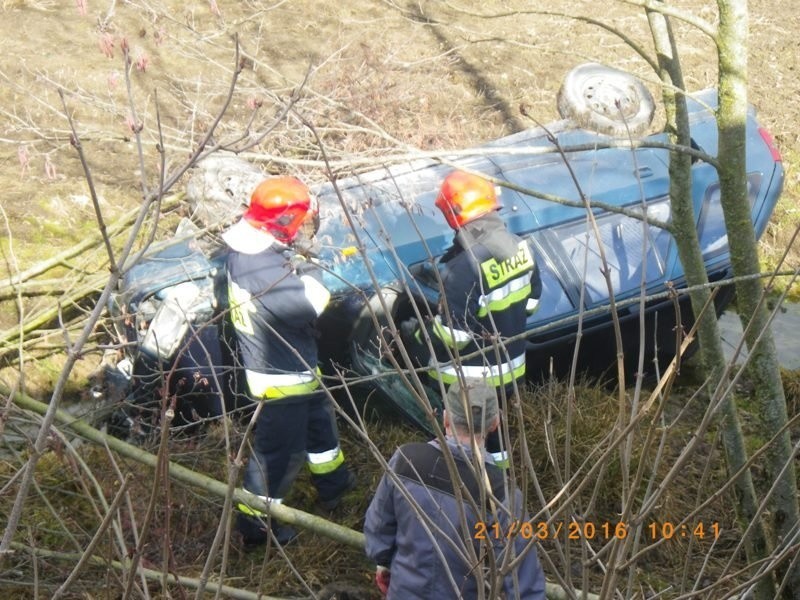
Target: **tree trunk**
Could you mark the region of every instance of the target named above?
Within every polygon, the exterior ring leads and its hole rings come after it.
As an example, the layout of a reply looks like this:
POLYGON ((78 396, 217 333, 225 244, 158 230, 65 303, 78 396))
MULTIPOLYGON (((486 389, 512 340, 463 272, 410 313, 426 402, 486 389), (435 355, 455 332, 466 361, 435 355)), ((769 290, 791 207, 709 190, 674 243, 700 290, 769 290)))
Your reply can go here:
MULTIPOLYGON (((691 186, 691 156, 673 150, 670 154, 670 192, 674 238, 689 286, 704 286, 708 280, 698 238, 691 186)), ((665 82, 663 96, 667 119, 667 130, 672 143, 687 147, 691 145, 689 122, 685 95, 679 91, 685 89, 676 46, 668 21, 662 14, 647 12, 658 55, 661 79, 665 82)), ((703 370, 708 378, 708 388, 713 396, 715 391, 725 389, 725 359, 715 311, 702 309, 712 300, 708 287, 698 287, 690 295, 693 314, 700 315, 697 334, 703 370)), ((751 533, 745 541, 745 550, 749 563, 754 564, 769 555, 769 546, 763 524, 756 518, 759 503, 750 471, 745 469, 734 483, 737 519, 743 532, 752 522, 751 533)), ((721 414, 720 425, 726 459, 730 472, 738 472, 747 462, 746 447, 734 400, 730 394, 721 399, 721 414)), ((756 589, 756 596, 762 600, 773 600, 774 586, 771 578, 762 578, 756 589)))
MULTIPOLYGON (((721 198, 734 273, 737 276, 759 273, 758 249, 753 227, 747 189, 746 169, 747 53, 748 13, 746 0, 718 0, 720 19, 718 44, 719 72, 719 151, 721 198)), ((748 374, 752 381, 764 433, 767 439, 777 436, 767 454, 767 488, 776 485, 770 503, 773 532, 778 546, 789 542, 799 521, 796 479, 792 446, 789 432, 786 428, 787 418, 786 405, 774 340, 768 325, 767 309, 761 301, 763 293, 758 279, 737 282, 736 287, 739 315, 746 332, 746 340, 750 355, 748 374), (758 335, 762 335, 761 341, 756 345, 758 335)), ((796 564, 781 574, 785 579, 784 598, 800 598, 800 565, 796 564)))

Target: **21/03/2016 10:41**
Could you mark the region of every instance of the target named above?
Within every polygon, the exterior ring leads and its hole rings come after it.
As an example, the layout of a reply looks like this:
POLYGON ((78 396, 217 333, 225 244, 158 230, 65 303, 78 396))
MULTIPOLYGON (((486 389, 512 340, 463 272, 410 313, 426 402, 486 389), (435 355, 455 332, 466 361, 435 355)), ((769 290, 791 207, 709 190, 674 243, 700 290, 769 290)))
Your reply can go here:
MULTIPOLYGON (((541 540, 557 538, 563 534, 568 540, 619 539, 624 539, 634 531, 634 526, 625 522, 601 521, 597 522, 591 521, 552 522, 542 521, 513 521, 504 527, 497 522, 489 523, 479 520, 474 527, 473 537, 479 540, 509 538, 517 536, 527 539, 536 539, 541 540)), ((652 521, 642 528, 642 535, 651 541, 693 538, 699 540, 710 539, 714 540, 718 538, 721 530, 718 522, 705 523, 701 521, 693 524, 667 521, 659 522, 652 521)))

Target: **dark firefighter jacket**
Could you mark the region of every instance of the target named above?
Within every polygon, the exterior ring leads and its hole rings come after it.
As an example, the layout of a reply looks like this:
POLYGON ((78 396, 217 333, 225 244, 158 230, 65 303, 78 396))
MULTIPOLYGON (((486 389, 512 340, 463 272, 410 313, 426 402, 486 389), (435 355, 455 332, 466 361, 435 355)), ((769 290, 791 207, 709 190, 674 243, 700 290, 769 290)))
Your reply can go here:
POLYGON ((230 317, 236 332, 239 349, 244 366, 250 393, 257 400, 278 400, 309 393, 319 387, 317 346, 315 324, 317 318, 327 304, 330 295, 319 280, 317 271, 311 264, 299 275, 286 255, 286 248, 277 242, 264 251, 254 254, 231 252, 227 261, 230 317))
MULTIPOLYGON (((496 214, 490 214, 464 226, 456 235, 453 245, 440 260, 440 274, 443 290, 437 314, 428 327, 435 353, 429 374, 449 385, 457 379, 458 362, 453 361, 453 356, 465 357, 479 350, 481 354, 468 358, 460 358, 462 376, 469 378, 482 378, 495 387, 506 386, 525 375, 525 339, 509 340, 525 331, 527 317, 536 310, 541 291, 540 276, 532 250, 526 241, 507 231, 504 224, 496 214)), ((417 342, 422 341, 418 331, 417 342)))

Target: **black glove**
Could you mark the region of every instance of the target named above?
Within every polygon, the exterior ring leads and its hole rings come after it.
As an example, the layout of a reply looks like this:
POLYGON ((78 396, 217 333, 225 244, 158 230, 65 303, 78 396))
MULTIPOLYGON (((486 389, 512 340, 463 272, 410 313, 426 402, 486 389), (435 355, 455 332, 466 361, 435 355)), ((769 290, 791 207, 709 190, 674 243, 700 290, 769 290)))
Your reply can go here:
POLYGON ((412 343, 419 343, 416 334, 419 328, 419 321, 413 317, 403 321, 400 325, 400 335, 401 339, 406 346, 412 343))
POLYGON ((409 268, 409 273, 416 279, 420 281, 433 280, 436 269, 434 265, 429 261, 425 261, 414 265, 409 268))
POLYGON ((430 358, 430 350, 425 342, 420 330, 420 323, 416 318, 412 317, 404 321, 400 325, 400 339, 410 356, 418 366, 422 366, 426 365, 430 358))
POLYGON ((298 253, 311 258, 318 257, 321 247, 316 237, 307 237, 300 232, 292 244, 293 249, 298 253))

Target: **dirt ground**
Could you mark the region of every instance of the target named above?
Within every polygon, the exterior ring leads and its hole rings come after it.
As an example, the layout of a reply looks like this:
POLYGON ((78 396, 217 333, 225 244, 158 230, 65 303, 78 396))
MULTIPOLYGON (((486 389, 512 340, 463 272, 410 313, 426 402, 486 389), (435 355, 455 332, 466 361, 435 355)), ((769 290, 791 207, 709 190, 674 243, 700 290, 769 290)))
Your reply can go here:
MULTIPOLYGON (((105 221, 112 222, 141 203, 143 193, 158 186, 162 149, 167 176, 183 165, 227 106, 209 142, 251 147, 243 155, 268 172, 298 172, 311 182, 322 181, 320 153, 308 125, 320 136, 328 156, 341 171, 411 149, 435 150, 466 147, 535 125, 520 112, 520 104, 539 122, 557 120, 555 97, 565 72, 578 64, 594 60, 639 74, 659 99, 655 78, 643 60, 613 33, 585 20, 597 19, 641 44, 652 55, 646 17, 641 9, 625 2, 599 3, 595 1, 557 0, 545 4, 526 1, 450 2, 377 0, 276 0, 272 2, 216 0, 206 2, 3 0, 0 6, 0 183, 4 190, 0 204, 0 282, 97 234, 97 227, 84 168, 71 140, 71 122, 77 131, 105 221), (131 63, 128 82, 122 49, 128 48, 131 63), (240 73, 231 93, 238 44, 240 73), (292 97, 295 111, 287 115, 281 110, 292 97)), ((785 195, 762 245, 766 255, 779 255, 800 219, 800 94, 800 17, 793 3, 782 0, 750 0, 749 98, 782 150, 787 173, 785 195)), ((709 38, 684 21, 674 23, 690 92, 715 85, 716 51, 709 38)), ((102 250, 69 259, 41 276, 48 282, 69 272, 70 278, 102 267, 102 250)), ((0 348, 21 315, 7 288, 0 287, 0 348)), ((698 0, 668 1, 668 5, 694 18, 715 22, 716 4, 698 0)), ((55 305, 53 296, 32 296, 23 303, 25 317, 55 305)))
MULTIPOLYGON (((70 138, 69 113, 81 139, 103 209, 109 218, 140 202, 143 185, 153 188, 158 178, 158 143, 162 135, 168 171, 179 166, 210 126, 229 92, 238 38, 243 70, 214 140, 229 141, 244 133, 255 106, 260 106, 249 129, 251 138, 270 124, 280 105, 308 77, 295 107, 318 129, 331 157, 378 156, 409 146, 424 149, 464 147, 533 125, 518 110, 523 103, 538 121, 556 120, 555 95, 565 72, 580 62, 597 61, 630 70, 652 84, 653 77, 643 60, 611 33, 574 17, 603 17, 608 25, 650 48, 643 11, 625 3, 612 3, 598 16, 595 2, 568 1, 549 3, 546 16, 531 2, 488 2, 478 11, 468 3, 408 2, 369 0, 321 3, 305 0, 230 2, 109 2, 34 0, 6 0, 2 3, 0 73, 0 181, 3 185, 3 269, 20 270, 86 236, 95 227, 84 172, 70 138), (126 44, 131 58, 130 84, 134 107, 129 103, 121 51, 126 44), (143 153, 141 163, 131 130, 141 126, 143 153)), ((783 151, 788 170, 786 206, 795 211, 800 154, 800 101, 795 84, 800 66, 800 18, 789 2, 758 0, 750 4, 749 96, 783 151)), ((318 159, 307 131, 291 115, 253 148, 251 156, 266 170, 300 170, 313 180, 321 175, 295 159, 318 159)), ((696 90, 715 84, 717 56, 709 39, 686 23, 675 24, 689 89, 696 90)), ((685 0, 668 3, 696 18, 715 21, 715 8, 707 2, 685 0)))

